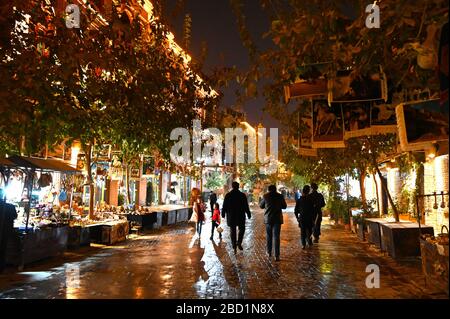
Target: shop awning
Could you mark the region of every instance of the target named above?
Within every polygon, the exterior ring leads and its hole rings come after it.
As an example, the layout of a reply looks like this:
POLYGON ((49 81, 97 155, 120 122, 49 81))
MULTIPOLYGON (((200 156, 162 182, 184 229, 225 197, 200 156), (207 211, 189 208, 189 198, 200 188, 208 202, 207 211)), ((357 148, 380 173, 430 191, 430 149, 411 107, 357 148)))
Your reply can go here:
POLYGON ((45 171, 52 171, 68 173, 79 173, 80 171, 75 168, 71 166, 66 162, 61 160, 53 159, 47 159, 31 157, 13 156, 8 158, 0 159, 0 161, 6 161, 10 162, 14 164, 13 167, 28 168, 45 171))

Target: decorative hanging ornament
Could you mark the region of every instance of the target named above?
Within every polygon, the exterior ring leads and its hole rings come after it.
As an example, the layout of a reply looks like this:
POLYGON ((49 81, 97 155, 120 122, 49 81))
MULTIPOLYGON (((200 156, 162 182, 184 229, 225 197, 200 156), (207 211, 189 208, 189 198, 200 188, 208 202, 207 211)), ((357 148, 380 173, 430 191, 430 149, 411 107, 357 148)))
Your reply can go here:
POLYGON ((443 208, 447 207, 446 206, 444 199, 444 193, 442 190, 441 194, 442 198, 440 207, 443 208))
POLYGON ((433 209, 437 210, 439 207, 437 201, 437 194, 436 192, 432 193, 434 194, 435 204, 434 202, 433 209))

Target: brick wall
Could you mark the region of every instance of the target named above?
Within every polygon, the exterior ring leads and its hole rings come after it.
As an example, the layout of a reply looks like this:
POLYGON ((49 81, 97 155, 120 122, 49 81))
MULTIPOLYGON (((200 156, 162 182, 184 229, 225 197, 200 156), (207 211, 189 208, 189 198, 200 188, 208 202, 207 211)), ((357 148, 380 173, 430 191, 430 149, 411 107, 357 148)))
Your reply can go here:
MULTIPOLYGON (((439 195, 441 191, 448 192, 449 186, 448 155, 436 157, 434 160, 431 160, 424 164, 424 190, 425 194, 431 194, 437 192, 439 195)), ((448 202, 448 196, 444 197, 445 208, 441 208, 442 197, 438 195, 436 199, 433 197, 425 199, 425 223, 430 226, 433 226, 435 233, 436 234, 440 233, 442 225, 449 226, 448 211, 449 213, 448 202), (439 209, 433 208, 436 200, 439 209), (444 217, 446 213, 448 217, 444 217)))

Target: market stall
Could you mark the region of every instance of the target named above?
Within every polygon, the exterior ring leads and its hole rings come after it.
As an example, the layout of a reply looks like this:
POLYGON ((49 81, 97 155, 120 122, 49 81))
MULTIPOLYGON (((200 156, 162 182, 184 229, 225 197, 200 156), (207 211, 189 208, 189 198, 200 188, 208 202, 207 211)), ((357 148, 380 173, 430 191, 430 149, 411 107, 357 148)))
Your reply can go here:
POLYGON ((5 180, 5 186, 7 198, 16 205, 18 212, 18 217, 14 224, 14 229, 8 242, 7 253, 7 264, 17 265, 21 268, 26 264, 63 253, 67 247, 69 232, 70 205, 60 206, 58 200, 58 196, 61 192, 58 182, 61 174, 73 174, 79 171, 61 160, 53 159, 45 159, 29 157, 14 156, 2 160, 3 170, 1 174, 5 175, 5 166, 9 170, 5 180))

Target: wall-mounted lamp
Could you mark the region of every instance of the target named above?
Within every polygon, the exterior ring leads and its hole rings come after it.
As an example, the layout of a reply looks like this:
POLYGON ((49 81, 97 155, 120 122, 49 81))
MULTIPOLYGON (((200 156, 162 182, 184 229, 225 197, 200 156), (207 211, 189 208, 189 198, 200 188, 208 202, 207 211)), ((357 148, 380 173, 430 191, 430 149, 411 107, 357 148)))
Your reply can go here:
POLYGON ((425 152, 427 160, 431 160, 430 161, 434 160, 437 155, 439 147, 440 146, 436 143, 434 143, 433 146, 426 150, 425 152))

